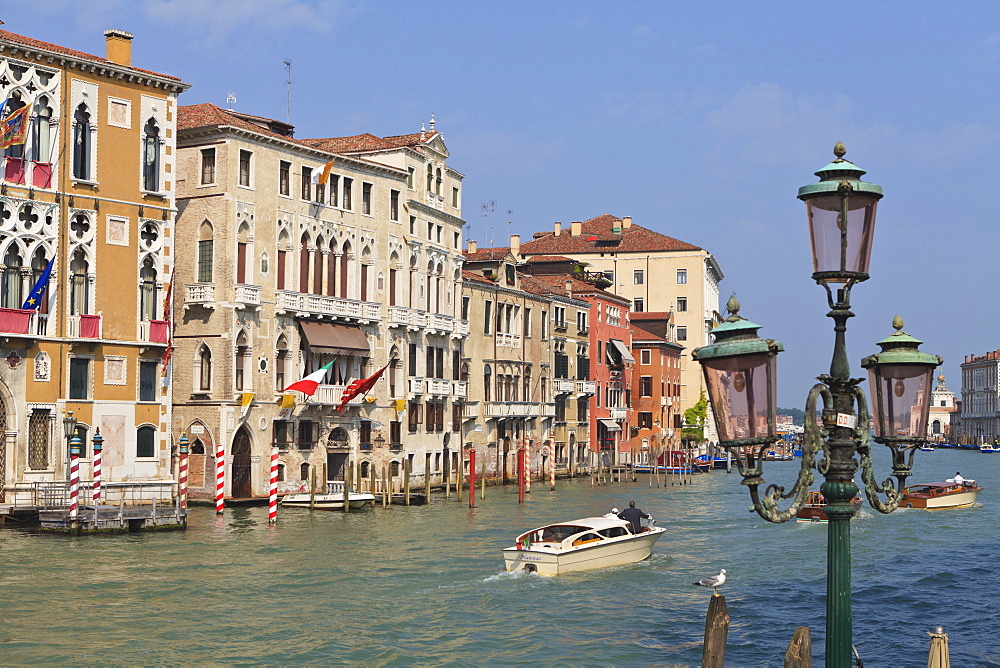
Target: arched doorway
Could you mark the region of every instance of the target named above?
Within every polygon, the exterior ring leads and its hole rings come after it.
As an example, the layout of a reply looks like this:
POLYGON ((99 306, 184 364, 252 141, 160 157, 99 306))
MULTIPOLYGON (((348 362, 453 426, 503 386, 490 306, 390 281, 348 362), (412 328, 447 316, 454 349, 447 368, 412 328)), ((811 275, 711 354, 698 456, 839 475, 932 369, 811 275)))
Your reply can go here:
MULTIPOLYGON (((0 443, 0 503, 6 502, 5 493, 6 459, 6 447, 5 443, 0 443)), ((5 402, 0 398, 0 438, 6 438, 6 434, 7 418, 5 402)))
POLYGON ((233 441, 231 471, 232 480, 231 491, 231 498, 248 498, 252 496, 251 447, 250 439, 245 428, 241 428, 237 433, 233 441))

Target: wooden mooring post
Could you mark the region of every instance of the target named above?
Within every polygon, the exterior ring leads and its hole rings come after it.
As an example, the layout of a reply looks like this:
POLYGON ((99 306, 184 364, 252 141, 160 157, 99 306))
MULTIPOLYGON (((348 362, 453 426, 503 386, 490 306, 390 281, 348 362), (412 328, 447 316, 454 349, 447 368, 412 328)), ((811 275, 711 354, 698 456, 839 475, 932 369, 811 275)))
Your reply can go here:
POLYGON ((349 463, 345 470, 345 478, 343 488, 343 512, 346 513, 350 511, 349 498, 353 468, 349 463))
POLYGON ((411 462, 409 456, 404 459, 404 505, 409 506, 410 504, 410 482, 411 462))
POLYGON ((784 668, 812 668, 812 655, 811 632, 809 627, 799 626, 795 631, 784 656, 784 668))
POLYGON ((720 595, 712 595, 706 619, 702 664, 703 668, 724 668, 724 662, 725 650, 730 622, 730 618, 725 597, 720 595))

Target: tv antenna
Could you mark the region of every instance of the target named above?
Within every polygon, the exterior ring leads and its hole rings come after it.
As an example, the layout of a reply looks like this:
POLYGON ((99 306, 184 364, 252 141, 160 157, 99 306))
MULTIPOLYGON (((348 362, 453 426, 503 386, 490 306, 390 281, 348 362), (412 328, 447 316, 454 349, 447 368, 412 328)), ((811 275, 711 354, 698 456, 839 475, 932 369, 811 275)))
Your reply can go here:
POLYGON ((509 241, 511 234, 511 229, 513 213, 513 209, 507 209, 507 216, 508 220, 507 223, 507 237, 509 241))
POLYGON ((286 104, 286 122, 290 124, 291 89, 292 84, 291 75, 291 68, 292 64, 291 60, 284 60, 283 62, 285 66, 286 72, 287 103, 286 104))
POLYGON ((237 102, 237 97, 235 92, 231 92, 227 95, 226 102, 230 111, 234 110, 233 109, 233 105, 237 102))
POLYGON ((494 247, 494 230, 495 224, 496 200, 490 200, 490 201, 482 204, 482 208, 484 221, 488 220, 489 238, 489 246, 490 248, 494 247))

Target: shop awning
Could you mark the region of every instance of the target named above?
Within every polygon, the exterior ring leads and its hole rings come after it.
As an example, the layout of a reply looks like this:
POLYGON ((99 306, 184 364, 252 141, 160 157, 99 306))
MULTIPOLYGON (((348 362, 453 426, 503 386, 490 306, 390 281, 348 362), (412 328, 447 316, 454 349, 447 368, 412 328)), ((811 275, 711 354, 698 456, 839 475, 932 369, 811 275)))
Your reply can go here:
POLYGON ((608 431, 621 431, 621 427, 616 421, 609 419, 598 419, 597 421, 601 424, 605 426, 608 431))
POLYGON ((299 325, 309 347, 312 352, 323 354, 342 355, 369 356, 370 352, 367 337, 360 327, 330 323, 325 323, 300 320, 299 325))
POLYGON ((622 341, 615 339, 611 339, 610 342, 619 352, 624 360, 631 363, 635 363, 635 360, 627 346, 622 341))

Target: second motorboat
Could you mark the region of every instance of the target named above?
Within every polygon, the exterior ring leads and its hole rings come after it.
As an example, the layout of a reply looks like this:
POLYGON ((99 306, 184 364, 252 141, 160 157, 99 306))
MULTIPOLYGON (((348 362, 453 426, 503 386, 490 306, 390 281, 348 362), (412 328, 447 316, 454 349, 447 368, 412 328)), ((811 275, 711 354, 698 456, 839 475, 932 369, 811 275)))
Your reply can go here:
MULTIPOLYGON (((338 481, 328 481, 326 491, 313 493, 304 491, 287 494, 281 501, 282 507, 300 507, 324 510, 344 510, 345 488, 344 482, 338 481)), ((364 508, 374 502, 375 496, 369 493, 359 492, 347 486, 347 499, 350 511, 364 508)))

